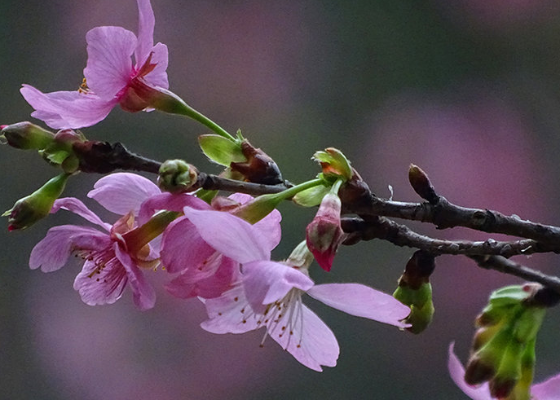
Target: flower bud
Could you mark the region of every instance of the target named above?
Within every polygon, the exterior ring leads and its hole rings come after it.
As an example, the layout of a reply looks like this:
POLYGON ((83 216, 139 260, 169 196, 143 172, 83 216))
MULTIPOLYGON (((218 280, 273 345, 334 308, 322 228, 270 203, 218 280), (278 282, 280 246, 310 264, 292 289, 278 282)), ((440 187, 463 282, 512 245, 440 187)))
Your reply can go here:
POLYGON ((529 393, 532 381, 534 362, 534 348, 536 337, 545 314, 545 306, 539 302, 542 286, 538 284, 527 284, 504 287, 492 293, 488 304, 476 320, 476 324, 480 327, 476 332, 471 352, 471 356, 467 364, 465 376, 465 382, 472 385, 478 384, 488 381, 490 392, 493 397, 513 399, 530 399, 529 393))
POLYGON ((44 129, 39 126, 26 121, 10 125, 2 125, 1 136, 4 137, 9 145, 16 148, 25 150, 30 149, 41 150, 53 143, 54 137, 54 133, 44 129))
POLYGON ((436 194, 435 190, 432 185, 427 174, 419 167, 413 164, 411 164, 409 168, 409 181, 411 185, 417 194, 422 198, 426 200, 432 204, 436 204, 439 200, 439 196, 436 194))
POLYGON ((11 209, 5 212, 2 216, 9 216, 8 220, 9 224, 8 229, 9 231, 25 229, 41 219, 47 216, 52 208, 55 200, 62 194, 67 180, 70 175, 66 174, 62 174, 51 179, 39 189, 31 194, 17 201, 11 209))
POLYGON ((431 254, 421 250, 415 252, 407 263, 405 270, 399 279, 398 286, 392 296, 412 309, 405 321, 411 325, 407 330, 415 334, 421 333, 428 327, 432 320, 435 311, 432 298, 432 287, 428 279, 435 269, 435 257, 431 254))
POLYGON ((159 187, 163 190, 172 193, 178 193, 187 192, 197 180, 197 170, 193 165, 189 164, 182 160, 167 160, 161 165, 157 182, 159 187))
POLYGON ((331 147, 322 151, 318 151, 313 155, 313 159, 321 164, 325 178, 334 180, 341 179, 346 182, 351 179, 353 175, 353 171, 350 162, 340 150, 331 147))
POLYGON ((279 184, 283 182, 281 173, 277 165, 272 158, 259 148, 254 147, 246 140, 241 141, 241 150, 247 161, 241 162, 231 162, 229 166, 233 171, 241 173, 246 180, 250 182, 271 185, 279 184))
POLYGON ((334 257, 339 247, 343 240, 344 234, 341 225, 340 217, 341 215, 341 201, 336 193, 331 192, 324 196, 316 216, 306 228, 306 240, 308 248, 313 254, 319 265, 327 272, 331 270, 334 257))

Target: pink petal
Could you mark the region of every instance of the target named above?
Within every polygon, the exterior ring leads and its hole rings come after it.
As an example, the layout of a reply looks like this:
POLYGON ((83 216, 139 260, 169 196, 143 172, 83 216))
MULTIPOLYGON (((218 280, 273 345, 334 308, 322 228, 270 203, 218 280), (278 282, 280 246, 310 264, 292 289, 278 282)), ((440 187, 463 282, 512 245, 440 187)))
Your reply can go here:
POLYGON ((453 350, 455 344, 452 342, 449 347, 449 352, 448 367, 451 378, 462 391, 473 400, 492 400, 489 390, 488 383, 485 383, 477 387, 471 386, 465 383, 464 378, 465 372, 464 368, 455 354, 453 350))
POLYGON ((44 93, 29 85, 24 84, 20 91, 25 99, 36 111, 31 114, 35 118, 42 120, 50 127, 56 129, 76 129, 91 126, 97 123, 105 118, 117 103, 117 99, 113 99, 105 100, 93 94, 86 94, 75 91, 60 91, 49 93, 44 93))
POLYGON ((305 291, 311 288, 314 283, 310 278, 298 270, 281 263, 270 261, 256 261, 247 263, 242 266, 243 280, 246 296, 253 309, 257 312, 264 312, 266 305, 272 304, 281 299, 292 289, 295 288, 305 291))
MULTIPOLYGON (((322 371, 321 366, 335 367, 339 354, 339 347, 336 339, 330 328, 312 311, 306 306, 300 303, 292 306, 298 308, 292 312, 299 313, 291 318, 291 324, 287 326, 286 325, 277 324, 269 327, 269 335, 284 349, 291 353, 297 361, 309 368, 318 371, 322 371), (286 330, 281 328, 285 326, 286 330)), ((287 315, 292 311, 286 311, 287 315)))
POLYGON ((349 314, 374 320, 402 328, 409 326, 401 321, 409 315, 410 309, 391 296, 363 285, 350 283, 348 284, 327 284, 317 285, 307 291, 307 294, 329 306, 345 312, 349 314))
POLYGON ((152 50, 152 54, 151 63, 155 64, 155 68, 143 78, 149 84, 153 86, 165 89, 169 88, 168 76, 166 71, 168 66, 168 50, 167 46, 161 43, 157 43, 152 50))
POLYGON ((160 188, 148 179, 136 174, 130 173, 116 173, 104 177, 98 180, 94 185, 94 189, 88 193, 88 197, 93 198, 109 211, 120 215, 124 215, 133 210, 135 215, 139 214, 141 203, 153 196, 161 194, 160 188))
POLYGON ((133 74, 133 70, 131 58, 137 43, 135 35, 131 32, 121 27, 105 26, 92 29, 86 34, 88 58, 87 65, 83 72, 88 85, 92 92, 103 99, 112 100, 122 89, 126 87, 133 74))
POLYGON ((186 217, 181 217, 174 221, 168 226, 163 235, 162 246, 160 254, 162 261, 168 272, 173 273, 182 271, 188 269, 196 268, 217 251, 207 244, 200 235, 194 225, 186 217))
MULTIPOLYGON (((267 242, 267 249, 271 251, 280 243, 281 237, 281 228, 280 224, 282 217, 278 210, 274 210, 264 218, 253 225, 256 228, 262 232, 262 236, 267 242)), ((253 199, 253 197, 247 194, 239 193, 235 193, 227 197, 230 199, 242 205, 247 203, 253 199)))
POLYGON ((261 231, 261 237, 266 240, 266 249, 269 251, 273 250, 280 243, 281 237, 281 227, 280 223, 282 218, 280 212, 277 210, 273 210, 270 214, 258 222, 254 224, 255 228, 261 231))
POLYGON ((209 319, 201 323, 201 327, 210 332, 218 334, 231 333, 237 334, 247 332, 263 326, 255 316, 245 297, 242 285, 238 285, 230 290, 223 293, 221 297, 204 300, 209 319))
POLYGON ((153 41, 155 22, 155 18, 150 0, 137 0, 139 14, 138 33, 138 42, 135 51, 135 57, 138 68, 143 65, 153 47, 153 41))
POLYGON ((61 209, 63 209, 74 213, 80 216, 90 222, 100 226, 109 231, 111 230, 111 225, 104 222, 94 213, 85 206, 83 202, 76 198, 69 197, 67 198, 56 199, 51 210, 51 213, 55 213, 61 209))
POLYGON ((184 272, 165 286, 169 293, 178 298, 183 298, 200 297, 206 299, 210 299, 219 297, 225 292, 231 288, 233 283, 238 279, 239 271, 239 267, 238 263, 226 257, 220 256, 215 259, 218 269, 216 271, 213 267, 210 275, 207 271, 192 270, 192 269, 184 271, 184 272))
POLYGON ((138 221, 140 225, 146 222, 156 211, 163 210, 182 212, 185 207, 188 207, 198 209, 210 209, 210 205, 195 196, 188 194, 181 194, 161 193, 161 194, 153 196, 144 202, 141 206, 138 221))
POLYGON ((226 212, 208 210, 204 211, 191 209, 187 207, 184 211, 185 216, 193 223, 204 240, 215 249, 230 258, 242 263, 258 260, 266 260, 270 259, 269 242, 263 235, 261 231, 245 221, 226 212))
POLYGON ((128 281, 127 271, 115 256, 100 270, 98 269, 94 262, 86 261, 81 272, 77 276, 74 282, 74 289, 78 291, 84 303, 92 306, 97 305, 112 304, 120 298, 128 281))
POLYGON ((32 250, 29 263, 30 269, 36 269, 40 267, 43 272, 50 272, 58 270, 66 264, 73 250, 78 249, 93 249, 106 247, 111 241, 108 235, 92 228, 66 225, 51 228, 47 233, 44 239, 39 242, 32 250))
POLYGON ((534 384, 531 389, 531 393, 535 400, 555 400, 560 398, 560 374, 552 377, 545 381, 538 384, 534 384))
POLYGON ((155 304, 156 296, 154 289, 146 280, 142 272, 128 254, 121 249, 116 242, 114 245, 116 256, 126 271, 129 283, 133 293, 133 301, 138 308, 143 311, 153 308, 155 304))

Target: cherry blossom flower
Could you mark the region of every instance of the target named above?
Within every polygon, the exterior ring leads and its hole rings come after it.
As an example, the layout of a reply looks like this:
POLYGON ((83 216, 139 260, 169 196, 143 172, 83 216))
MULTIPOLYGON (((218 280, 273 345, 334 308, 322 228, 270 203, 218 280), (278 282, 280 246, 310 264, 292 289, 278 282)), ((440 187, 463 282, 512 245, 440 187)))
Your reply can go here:
MULTIPOLYGON (((161 259, 168 272, 180 274, 165 286, 169 293, 180 298, 189 298, 193 297, 212 298, 221 296, 223 292, 231 288, 233 284, 240 278, 239 262, 225 256, 219 252, 200 235, 197 228, 188 218, 183 216, 172 222, 163 234, 161 253, 161 259)), ((261 230, 263 238, 267 238, 268 242, 264 245, 269 251, 278 245, 281 237, 280 226, 281 214, 275 210, 253 226, 257 230, 261 230)), ((252 196, 237 193, 227 198, 216 198, 212 206, 202 202, 194 207, 201 210, 219 209, 223 212, 232 212, 241 205, 250 201, 252 196)), ((221 229, 229 229, 228 225, 224 225, 221 229)), ((191 203, 188 208, 194 208, 191 203)))
POLYGON ((317 371, 322 371, 322 366, 335 367, 339 352, 339 347, 333 332, 318 316, 302 303, 301 298, 305 293, 332 307, 353 315, 375 320, 402 328, 408 326, 401 321, 411 310, 389 295, 360 284, 331 284, 315 285, 307 273, 308 262, 291 265, 270 260, 270 243, 265 232, 231 214, 212 210, 197 210, 185 208, 185 216, 196 228, 203 240, 226 257, 241 263, 241 276, 237 284, 217 298, 204 300, 210 318, 201 324, 203 328, 214 333, 242 333, 265 326, 269 335, 302 364, 317 371))
MULTIPOLYGON (((448 367, 451 377, 458 387, 468 396, 474 400, 491 400, 494 398, 490 395, 489 384, 485 383, 478 386, 473 386, 469 385, 464 381, 465 369, 457 357, 454 353, 454 343, 451 343, 449 347, 449 354, 448 367)), ((555 400, 560 398, 560 374, 559 374, 543 382, 531 385, 531 395, 533 400, 555 400)))
POLYGON ((63 198, 55 201, 52 213, 65 209, 78 215, 101 228, 100 230, 91 227, 64 225, 51 228, 44 239, 37 244, 32 251, 29 264, 32 269, 40 268, 44 272, 56 271, 66 264, 71 254, 82 257, 85 261, 82 270, 75 279, 74 286, 85 303, 89 305, 111 304, 120 298, 127 285, 131 287, 135 305, 143 310, 153 307, 155 302, 155 292, 145 279, 142 269, 155 267, 159 262, 157 252, 148 244, 155 232, 137 226, 135 219, 144 200, 161 193, 155 184, 143 177, 127 173, 120 173, 107 176, 99 180, 88 196, 93 198, 108 210, 123 215, 112 225, 104 222, 78 199, 72 198, 63 198))
POLYGON ((86 34, 88 59, 84 73, 85 79, 80 89, 76 91, 61 91, 45 93, 25 83, 20 91, 28 103, 35 109, 32 116, 43 121, 53 129, 75 129, 93 125, 104 119, 118 103, 124 110, 133 112, 150 109, 155 98, 169 87, 166 70, 168 63, 168 49, 163 43, 152 44, 155 21, 154 14, 149 0, 137 0, 139 11, 139 22, 138 37, 122 27, 104 26, 93 28, 86 34), (131 58, 134 53, 134 66, 131 58))

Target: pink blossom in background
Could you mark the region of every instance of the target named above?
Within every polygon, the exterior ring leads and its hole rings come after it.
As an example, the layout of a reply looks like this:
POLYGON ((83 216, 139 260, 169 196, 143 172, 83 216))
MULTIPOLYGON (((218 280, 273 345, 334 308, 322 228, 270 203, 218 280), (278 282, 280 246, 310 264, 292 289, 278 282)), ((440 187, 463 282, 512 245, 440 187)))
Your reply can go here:
POLYGON ((87 400, 112 399, 161 400, 196 400, 247 399, 247 392, 258 394, 276 381, 289 366, 290 359, 283 352, 270 348, 265 351, 258 346, 259 335, 233 338, 211 335, 198 326, 205 316, 204 307, 197 301, 186 302, 169 296, 163 288, 165 275, 160 275, 156 288, 158 302, 153 310, 140 314, 129 299, 123 299, 110 307, 89 307, 76 299, 75 292, 68 288, 73 272, 67 268, 56 275, 42 276, 31 280, 27 297, 29 301, 26 316, 33 324, 29 343, 44 369, 46 376, 60 398, 87 400))
MULTIPOLYGON (((553 208, 548 199, 557 197, 551 191, 554 186, 545 168, 541 145, 515 104, 502 94, 472 83, 470 87, 460 86, 452 93, 448 92, 427 94, 407 93, 391 99, 378 109, 364 129, 367 133, 360 153, 363 158, 354 160, 354 165, 378 196, 389 198, 391 194, 387 186, 392 185, 394 200, 422 202, 409 184, 407 171, 411 163, 418 165, 428 174, 437 192, 452 202, 465 207, 491 208, 507 215, 516 214, 521 218, 536 221, 554 220, 555 216, 548 213, 553 208)), ((436 265, 443 268, 452 268, 454 272, 438 274, 437 266, 434 275, 434 296, 448 295, 453 301, 453 307, 438 307, 433 323, 454 317, 458 311, 476 315, 490 291, 501 285, 519 281, 494 273, 480 274, 475 264, 467 258, 444 256, 436 259, 436 265)), ((438 230, 413 222, 410 226, 422 233, 441 238, 478 240, 492 238, 499 240, 504 236, 471 231, 466 229, 438 230)), ((518 257, 514 259, 529 266, 538 261, 537 269, 547 270, 541 258, 518 257)))
POLYGON ((161 88, 167 89, 169 85, 167 77, 168 51, 166 46, 161 43, 153 44, 153 37, 155 20, 150 0, 138 0, 139 18, 138 38, 131 32, 121 27, 103 26, 92 29, 86 35, 88 55, 87 65, 84 72, 86 86, 77 91, 60 91, 49 93, 44 93, 29 85, 23 85, 21 93, 34 109, 32 116, 43 121, 53 129, 75 129, 93 125, 104 119, 117 104, 127 111, 135 112, 149 108, 149 101, 145 98, 146 94, 161 88), (134 53, 136 64, 132 64, 131 58, 134 53))

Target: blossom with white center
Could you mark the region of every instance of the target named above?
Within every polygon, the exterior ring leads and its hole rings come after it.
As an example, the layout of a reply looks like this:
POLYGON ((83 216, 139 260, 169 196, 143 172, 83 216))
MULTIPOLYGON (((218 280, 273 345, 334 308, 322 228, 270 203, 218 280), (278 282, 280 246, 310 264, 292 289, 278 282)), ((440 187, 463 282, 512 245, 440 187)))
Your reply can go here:
POLYGON ((164 96, 169 85, 166 71, 168 63, 168 48, 162 43, 153 44, 155 17, 149 0, 137 0, 139 12, 139 20, 138 37, 132 32, 121 27, 103 26, 94 28, 86 34, 88 57, 87 65, 84 71, 85 78, 81 88, 75 91, 61 91, 44 93, 29 85, 23 85, 20 91, 28 103, 35 109, 32 116, 43 121, 54 129, 74 129, 91 126, 104 119, 118 103, 126 111, 134 112, 153 109, 155 98, 164 96), (136 64, 132 64, 132 54, 136 64))
POLYGON ((401 321, 409 314, 410 309, 389 295, 360 284, 329 284, 315 285, 307 273, 307 264, 292 265, 271 261, 266 233, 234 215, 212 210, 196 210, 184 208, 185 216, 196 228, 201 237, 217 251, 241 264, 241 278, 235 286, 217 298, 204 300, 210 318, 201 324, 203 328, 213 333, 242 333, 262 327, 266 328, 269 335, 302 364, 317 371, 322 371, 322 366, 335 366, 339 353, 339 347, 333 332, 315 313, 302 303, 301 298, 304 293, 332 307, 353 315, 375 320, 402 328, 408 326, 401 321))

